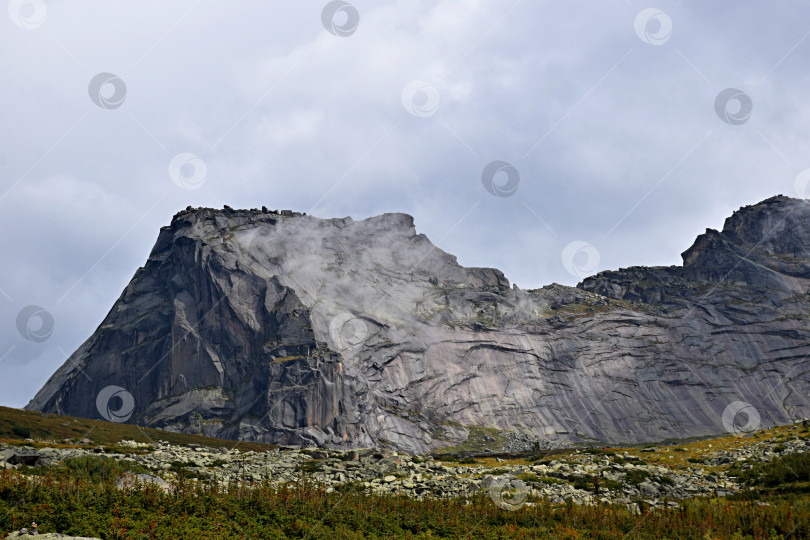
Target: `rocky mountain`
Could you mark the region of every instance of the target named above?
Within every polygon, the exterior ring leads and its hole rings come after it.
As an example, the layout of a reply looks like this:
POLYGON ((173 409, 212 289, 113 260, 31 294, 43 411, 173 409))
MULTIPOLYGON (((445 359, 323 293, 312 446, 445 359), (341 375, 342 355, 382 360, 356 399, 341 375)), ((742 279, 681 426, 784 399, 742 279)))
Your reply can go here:
POLYGON ((555 284, 531 291, 511 287, 500 270, 464 267, 416 231, 411 216, 390 213, 364 220, 322 219, 286 211, 187 208, 163 228, 145 266, 139 269, 96 332, 67 360, 26 407, 33 410, 124 421, 171 430, 233 439, 338 448, 388 446, 417 453, 470 440, 495 441, 507 433, 523 441, 639 443, 706 435, 787 422, 810 415, 810 325, 810 204, 780 195, 733 213, 721 231, 706 230, 684 254, 682 267, 636 267, 600 273, 571 288, 555 284))

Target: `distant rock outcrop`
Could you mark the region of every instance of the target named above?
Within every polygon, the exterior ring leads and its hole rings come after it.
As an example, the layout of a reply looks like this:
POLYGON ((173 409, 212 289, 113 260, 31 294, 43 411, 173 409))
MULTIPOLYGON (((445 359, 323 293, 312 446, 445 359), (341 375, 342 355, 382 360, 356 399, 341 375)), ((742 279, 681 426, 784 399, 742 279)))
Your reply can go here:
POLYGON ((683 267, 629 268, 591 276, 575 288, 553 285, 526 291, 513 288, 498 269, 466 268, 415 231, 411 216, 390 213, 360 221, 317 218, 287 211, 186 209, 162 230, 146 265, 139 269, 99 328, 59 369, 26 408, 87 417, 99 417, 100 390, 113 384, 134 397, 112 405, 119 419, 165 429, 246 440, 343 448, 387 446, 418 452, 466 440, 471 433, 517 432, 526 437, 561 443, 581 441, 635 443, 713 434, 736 428, 738 403, 751 404, 742 423, 779 424, 810 415, 810 325, 810 204, 781 196, 735 211, 721 232, 708 230, 683 255, 683 267))

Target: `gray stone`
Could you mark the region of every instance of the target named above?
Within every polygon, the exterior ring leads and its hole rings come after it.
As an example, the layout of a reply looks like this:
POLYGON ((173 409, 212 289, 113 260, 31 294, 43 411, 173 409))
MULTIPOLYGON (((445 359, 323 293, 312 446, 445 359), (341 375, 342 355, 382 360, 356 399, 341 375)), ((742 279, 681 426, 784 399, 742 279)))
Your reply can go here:
POLYGON ((17 447, 0 451, 0 462, 5 462, 11 465, 22 465, 34 467, 41 466, 47 466, 51 464, 51 459, 43 456, 37 451, 31 448, 21 447, 17 447))
POLYGON ((642 482, 639 486, 639 490, 644 497, 657 497, 659 494, 659 490, 652 484, 648 482, 642 482))
POLYGON ((707 230, 683 255, 683 266, 629 268, 598 273, 572 288, 555 284, 534 290, 514 289, 498 269, 464 267, 416 231, 410 215, 385 214, 360 221, 235 210, 195 209, 178 213, 160 235, 144 267, 140 268, 95 333, 72 354, 26 407, 32 410, 99 418, 95 397, 107 385, 121 386, 133 395, 135 408, 129 422, 176 431, 250 441, 335 448, 387 446, 418 453, 467 440, 471 426, 513 426, 515 434, 502 438, 507 449, 544 439, 558 446, 586 441, 631 444, 724 433, 723 410, 742 396, 758 410, 763 425, 781 424, 810 415, 810 379, 802 375, 810 366, 810 296, 810 204, 781 196, 736 211, 719 231, 707 230))
POLYGON ((150 485, 155 486, 165 492, 174 492, 174 486, 160 477, 141 473, 137 474, 126 474, 117 480, 116 485, 119 489, 132 489, 140 485, 150 485))

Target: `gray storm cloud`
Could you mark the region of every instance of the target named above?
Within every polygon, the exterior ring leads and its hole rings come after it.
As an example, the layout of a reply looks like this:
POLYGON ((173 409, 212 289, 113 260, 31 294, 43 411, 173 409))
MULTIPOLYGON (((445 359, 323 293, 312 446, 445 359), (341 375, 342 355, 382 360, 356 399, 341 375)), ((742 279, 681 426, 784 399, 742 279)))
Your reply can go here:
MULTIPOLYGON (((672 264, 706 226, 718 227, 732 210, 778 193, 806 197, 807 139, 810 41, 805 26, 810 6, 737 2, 732 6, 692 3, 501 2, 480 0, 348 2, 334 8, 333 27, 323 22, 327 1, 218 3, 143 1, 12 2, 0 25, 0 67, 3 73, 0 145, 0 220, 5 264, 0 269, 0 369, 0 404, 20 407, 95 329, 138 267, 144 263, 161 227, 185 206, 290 208, 327 218, 351 215, 356 221, 390 211, 414 215, 416 229, 465 266, 497 267, 522 288, 579 281, 582 262, 564 260, 563 251, 574 242, 586 242, 599 254, 597 270, 640 264, 672 264), (480 182, 486 166, 495 161, 507 162, 519 173, 520 185, 509 197, 493 196, 480 182), (49 338, 31 342, 17 329, 17 316, 28 306, 41 306, 54 318, 49 338), (720 119, 714 103, 725 89, 741 90, 752 109, 741 116, 734 102, 722 110, 733 123, 720 119), (193 169, 173 159, 193 155, 193 169)), ((324 238, 310 238, 311 248, 285 268, 307 290, 317 279, 294 266, 323 255, 324 238)), ((384 299, 378 308, 397 313, 396 304, 384 299)), ((329 286, 353 287, 349 278, 329 286)), ((378 256, 371 247, 357 257, 378 256)), ((330 313, 348 306, 323 306, 330 313)))

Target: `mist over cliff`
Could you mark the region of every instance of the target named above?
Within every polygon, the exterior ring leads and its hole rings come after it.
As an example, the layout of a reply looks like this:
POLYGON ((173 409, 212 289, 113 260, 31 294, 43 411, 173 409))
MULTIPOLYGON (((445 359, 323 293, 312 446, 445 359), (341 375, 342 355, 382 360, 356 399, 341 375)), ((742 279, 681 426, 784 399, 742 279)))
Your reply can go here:
POLYGON ((808 366, 810 350, 810 206, 805 201, 778 196, 734 212, 721 231, 707 230, 683 255, 683 266, 630 268, 598 273, 572 288, 555 284, 534 290, 519 290, 494 268, 466 268, 416 231, 410 215, 386 214, 364 220, 323 219, 287 211, 187 208, 163 228, 145 266, 139 269, 98 329, 61 367, 26 407, 30 409, 113 420, 234 439, 339 448, 385 446, 419 452, 463 441, 476 429, 489 428, 555 444, 589 441, 636 443, 699 436, 786 422, 810 413, 808 366))

